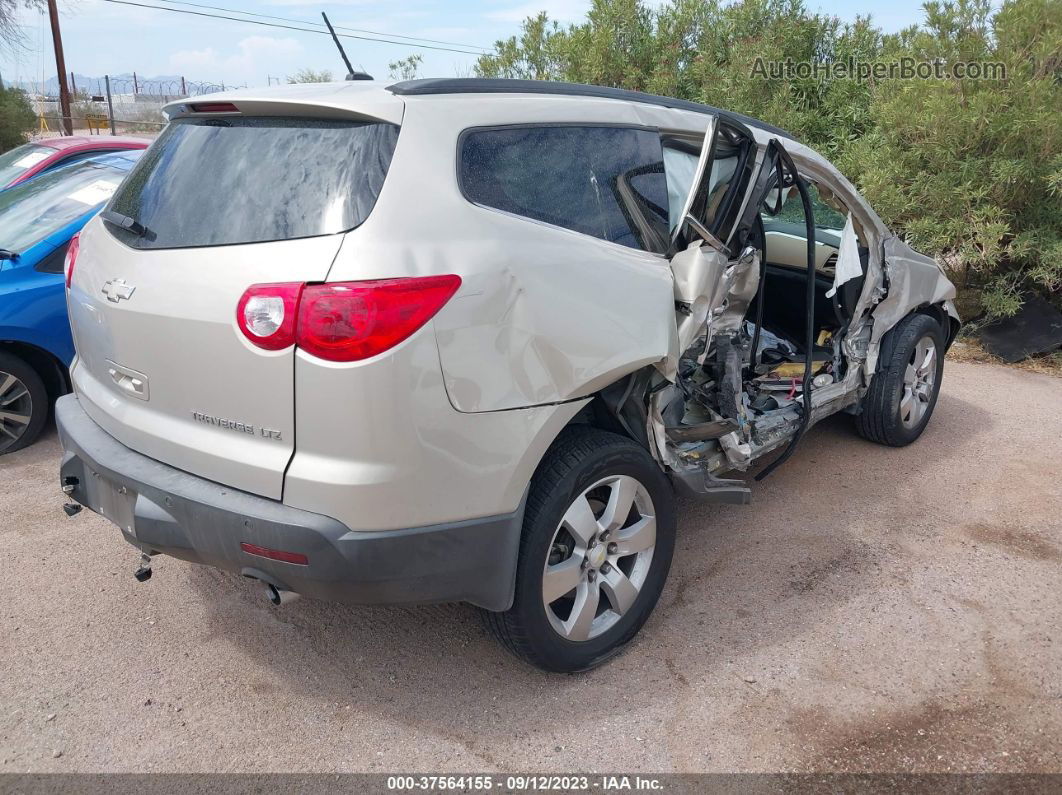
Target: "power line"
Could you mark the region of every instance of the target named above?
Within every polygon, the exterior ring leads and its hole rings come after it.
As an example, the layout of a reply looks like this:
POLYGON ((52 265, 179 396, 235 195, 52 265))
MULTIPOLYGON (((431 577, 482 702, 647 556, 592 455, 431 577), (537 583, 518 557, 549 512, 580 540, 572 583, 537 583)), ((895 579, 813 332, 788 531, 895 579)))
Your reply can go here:
MULTIPOLYGON (((329 35, 327 30, 299 27, 291 25, 228 16, 186 9, 172 8, 127 0, 101 0, 105 2, 140 7, 176 13, 180 13, 252 24, 268 27, 325 35, 329 35)), ((376 38, 348 33, 341 33, 340 37, 367 41, 393 44, 418 49, 425 49, 445 51, 469 55, 479 56, 483 53, 436 45, 424 44, 416 44, 406 41, 398 41, 388 38, 376 38)))
MULTIPOLYGON (((286 22, 319 26, 323 27, 323 23, 308 20, 284 17, 215 6, 182 0, 155 0, 159 2, 180 5, 238 14, 286 22)), ((483 50, 489 52, 493 49, 471 44, 391 33, 370 30, 338 25, 333 25, 336 29, 400 39, 466 48, 483 50)))

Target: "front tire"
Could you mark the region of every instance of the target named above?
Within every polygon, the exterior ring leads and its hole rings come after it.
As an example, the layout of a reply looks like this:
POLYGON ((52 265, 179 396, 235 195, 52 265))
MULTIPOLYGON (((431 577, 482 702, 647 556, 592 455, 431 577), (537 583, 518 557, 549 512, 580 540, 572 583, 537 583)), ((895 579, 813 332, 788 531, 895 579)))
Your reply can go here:
POLYGON ((38 373, 21 359, 5 352, 0 352, 0 455, 14 452, 31 444, 39 435, 47 419, 49 408, 47 391, 38 373))
POLYGON ((533 665, 552 672, 575 672, 595 667, 619 652, 638 632, 654 608, 666 581, 675 543, 675 513, 672 487, 658 465, 641 446, 622 436, 587 427, 574 426, 564 431, 553 444, 532 480, 526 508, 516 578, 514 604, 507 612, 486 614, 488 627, 511 652, 533 665))
POLYGON ((898 447, 912 443, 922 434, 934 410, 942 380, 945 348, 944 333, 938 322, 928 315, 916 314, 907 317, 889 332, 889 336, 882 348, 882 360, 864 399, 862 410, 857 419, 857 428, 864 438, 882 444, 898 447))

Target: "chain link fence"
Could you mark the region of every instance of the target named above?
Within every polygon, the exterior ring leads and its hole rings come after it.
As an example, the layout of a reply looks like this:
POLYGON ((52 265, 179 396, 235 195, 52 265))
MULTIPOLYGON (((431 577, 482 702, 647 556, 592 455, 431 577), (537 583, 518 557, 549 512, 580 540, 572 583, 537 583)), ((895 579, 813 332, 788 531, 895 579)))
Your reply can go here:
MULTIPOLYGON (((71 97, 71 115, 76 134, 156 134, 167 123, 161 108, 171 101, 213 93, 227 89, 247 87, 207 81, 188 81, 184 77, 162 80, 142 80, 134 76, 105 77, 90 81, 88 85, 75 83, 69 86, 71 97)), ((62 135, 63 127, 59 98, 54 96, 36 96, 34 100, 38 110, 39 124, 38 135, 62 135)))

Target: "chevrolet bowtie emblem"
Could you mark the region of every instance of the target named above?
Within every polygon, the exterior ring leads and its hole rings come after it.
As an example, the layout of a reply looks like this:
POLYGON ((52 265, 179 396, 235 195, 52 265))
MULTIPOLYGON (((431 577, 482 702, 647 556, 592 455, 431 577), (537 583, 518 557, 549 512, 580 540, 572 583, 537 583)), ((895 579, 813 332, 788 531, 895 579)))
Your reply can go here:
POLYGON ((130 298, 135 291, 135 287, 126 283, 123 279, 114 279, 106 282, 100 291, 112 302, 117 303, 121 300, 130 298))

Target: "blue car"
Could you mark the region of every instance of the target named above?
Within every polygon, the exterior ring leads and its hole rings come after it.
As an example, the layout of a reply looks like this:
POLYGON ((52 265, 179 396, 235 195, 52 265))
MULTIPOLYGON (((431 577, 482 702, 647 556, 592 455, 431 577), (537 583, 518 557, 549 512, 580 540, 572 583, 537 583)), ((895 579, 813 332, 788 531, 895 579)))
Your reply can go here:
POLYGON ((67 317, 64 283, 64 261, 72 239, 106 202, 142 152, 140 150, 96 156, 57 169, 0 192, 0 456, 31 444, 43 429, 53 400, 69 390, 68 367, 75 353, 67 317))

